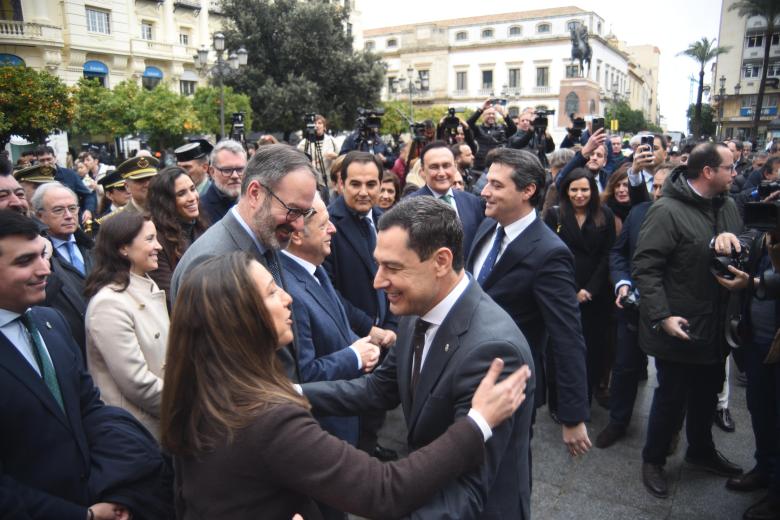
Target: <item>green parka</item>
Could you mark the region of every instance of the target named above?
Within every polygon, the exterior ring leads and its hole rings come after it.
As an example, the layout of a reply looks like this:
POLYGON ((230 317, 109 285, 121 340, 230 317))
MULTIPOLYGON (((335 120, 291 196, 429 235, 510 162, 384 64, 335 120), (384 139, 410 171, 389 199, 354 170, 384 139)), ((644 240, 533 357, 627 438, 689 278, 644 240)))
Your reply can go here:
POLYGON ((646 353, 668 361, 699 364, 712 364, 722 361, 728 352, 724 331, 728 291, 719 285, 710 270, 711 257, 710 242, 718 233, 729 232, 738 235, 743 228, 735 202, 725 193, 709 200, 696 194, 687 182, 685 165, 680 165, 671 172, 663 187, 662 197, 652 204, 640 229, 637 247, 633 259, 632 277, 640 294, 640 321, 639 334, 640 346, 646 353), (654 330, 653 325, 670 316, 679 316, 688 319, 691 341, 676 339, 666 334, 662 329, 654 330))

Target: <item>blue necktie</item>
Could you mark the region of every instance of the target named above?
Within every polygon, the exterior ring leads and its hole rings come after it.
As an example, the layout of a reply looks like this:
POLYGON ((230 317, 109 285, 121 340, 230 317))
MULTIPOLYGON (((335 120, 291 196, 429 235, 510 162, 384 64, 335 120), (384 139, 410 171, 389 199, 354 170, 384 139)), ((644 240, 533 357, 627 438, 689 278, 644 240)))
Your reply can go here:
POLYGON ((369 249, 369 256, 372 257, 376 246, 376 237, 374 229, 371 221, 365 216, 361 217, 361 222, 363 227, 363 231, 366 236, 367 241, 369 249))
POLYGON ((76 246, 74 242, 68 241, 66 244, 68 252, 70 259, 70 264, 76 269, 83 275, 85 275, 85 266, 83 262, 79 257, 76 251, 76 246))
POLYGON ((53 364, 49 357, 36 326, 32 318, 32 314, 29 309, 19 318, 26 330, 33 345, 33 353, 38 365, 42 379, 61 409, 65 411, 62 395, 53 364))
POLYGON ((477 281, 482 287, 493 268, 499 254, 502 242, 505 236, 505 232, 502 226, 497 226, 494 240, 492 246, 478 275, 477 281))
POLYGON ((339 302, 338 297, 332 284, 327 274, 324 269, 320 265, 315 269, 314 276, 319 282, 323 290, 329 298, 336 309, 340 308, 339 307, 339 302))

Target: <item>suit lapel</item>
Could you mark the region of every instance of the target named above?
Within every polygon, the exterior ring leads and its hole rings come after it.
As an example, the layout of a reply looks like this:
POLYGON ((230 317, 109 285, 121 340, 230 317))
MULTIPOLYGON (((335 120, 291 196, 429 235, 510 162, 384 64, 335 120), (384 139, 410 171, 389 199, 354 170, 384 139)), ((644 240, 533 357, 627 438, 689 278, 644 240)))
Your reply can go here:
POLYGON ((532 254, 540 237, 541 226, 546 225, 538 217, 510 243, 509 243, 485 281, 483 288, 485 290, 489 289, 493 284, 500 280, 502 276, 514 266, 528 256, 532 254))
POLYGON ((340 308, 334 308, 331 304, 331 298, 317 280, 302 267, 287 257, 284 261, 289 272, 302 284, 306 291, 311 296, 311 300, 330 316, 334 323, 338 325, 339 332, 348 342, 349 336, 342 326, 347 323, 346 316, 340 308))
MULTIPOLYGON (((12 343, 8 340, 4 334, 0 333, 0 366, 5 367, 11 376, 15 378, 27 387, 42 403, 46 409, 68 428, 72 429, 70 424, 41 377, 35 371, 12 343)), ((63 380, 59 370, 64 370, 61 357, 53 352, 57 351, 49 345, 60 340, 42 331, 48 326, 36 323, 42 336, 49 352, 62 390, 63 380)), ((66 404, 66 410, 70 416, 71 412, 71 407, 73 400, 73 395, 66 396, 63 391, 63 399, 66 404)), ((36 315, 36 322, 39 321, 36 315)))
POLYGON ((244 228, 237 220, 232 211, 228 211, 224 217, 216 225, 222 225, 228 234, 240 250, 250 253, 265 266, 265 259, 258 248, 255 243, 244 228))
MULTIPOLYGON (((425 359, 418 382, 408 421, 408 428, 411 435, 421 412, 432 390, 441 377, 447 365, 460 347, 460 337, 468 330, 472 316, 481 292, 476 281, 472 278, 467 288, 452 308, 437 331, 425 359)), ((409 366, 409 371, 405 378, 410 380, 411 366, 409 366)))
POLYGON ((473 273, 473 268, 477 253, 483 245, 483 241, 495 230, 496 221, 491 218, 486 218, 482 223, 476 232, 474 240, 471 246, 471 250, 468 255, 467 270, 472 273, 476 277, 479 273, 473 273))

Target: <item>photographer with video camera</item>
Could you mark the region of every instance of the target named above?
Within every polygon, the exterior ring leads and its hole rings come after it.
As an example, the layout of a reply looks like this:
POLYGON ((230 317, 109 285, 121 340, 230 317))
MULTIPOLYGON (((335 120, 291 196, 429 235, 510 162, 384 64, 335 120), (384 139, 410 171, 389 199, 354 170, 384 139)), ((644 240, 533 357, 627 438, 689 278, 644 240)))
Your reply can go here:
POLYGON ((309 113, 304 116, 304 127, 301 140, 296 147, 310 157, 316 172, 318 188, 323 195, 323 200, 327 203, 329 199, 328 182, 328 175, 332 162, 338 155, 337 143, 333 137, 327 133, 327 120, 321 114, 309 113))
POLYGON ((747 378, 746 399, 751 418, 756 447, 755 453, 756 465, 749 472, 729 479, 725 485, 730 490, 744 492, 768 489, 768 493, 745 511, 743 518, 751 520, 780 518, 780 333, 780 317, 777 303, 780 298, 780 228, 776 217, 778 213, 777 197, 780 192, 775 192, 760 203, 751 203, 775 215, 774 221, 762 218, 762 213, 747 212, 745 222, 748 231, 738 238, 729 234, 719 235, 713 244, 717 260, 712 264, 718 267, 722 275, 717 278, 721 285, 733 292, 729 307, 729 332, 735 360, 745 372, 747 378))
POLYGON ((688 447, 685 457, 687 463, 702 470, 728 477, 742 474, 741 468, 730 462, 716 450, 712 434, 718 396, 724 381, 725 361, 729 351, 724 332, 727 313, 727 291, 721 287, 711 272, 712 256, 710 245, 713 234, 738 233, 743 227, 735 204, 728 194, 735 173, 733 157, 727 147, 703 142, 693 149, 686 165, 676 167, 664 183, 661 199, 651 205, 641 227, 633 260, 632 277, 640 295, 639 342, 644 352, 655 357, 658 384, 653 397, 642 458, 642 480, 649 493, 660 498, 668 498, 669 490, 664 467, 673 438, 685 416, 688 447))
POLYGON ((441 118, 438 124, 436 134, 436 139, 443 141, 452 146, 459 144, 466 144, 470 149, 472 154, 476 154, 479 147, 474 138, 474 134, 468 124, 456 116, 456 113, 461 113, 465 110, 461 108, 449 107, 447 115, 441 118))
POLYGON ((548 116, 554 115, 555 111, 543 109, 536 110, 532 109, 526 109, 520 116, 520 127, 515 135, 510 137, 508 144, 511 148, 528 150, 536 155, 546 169, 550 165, 546 155, 555 151, 555 144, 551 136, 547 131, 548 125, 548 116))
POLYGON ((587 142, 590 136, 590 132, 588 131, 585 119, 579 115, 572 112, 569 116, 572 126, 567 128, 567 134, 561 142, 559 148, 571 148, 578 144, 584 146, 587 142))
POLYGON ((485 170, 485 157, 490 150, 506 145, 510 137, 516 133, 517 127, 507 113, 505 107, 506 100, 492 98, 485 100, 481 108, 477 109, 467 121, 468 128, 472 129, 478 148, 475 153, 475 170, 485 170), (496 113, 500 114, 504 120, 504 124, 497 124, 496 119, 496 113), (477 122, 481 116, 483 123, 478 126, 477 122))
POLYGON ((395 162, 396 158, 389 147, 384 143, 379 134, 379 130, 381 126, 381 116, 384 115, 384 109, 377 108, 373 109, 358 108, 358 117, 356 121, 356 128, 343 142, 339 155, 344 155, 351 151, 365 151, 377 156, 383 164, 384 169, 391 169, 395 162))

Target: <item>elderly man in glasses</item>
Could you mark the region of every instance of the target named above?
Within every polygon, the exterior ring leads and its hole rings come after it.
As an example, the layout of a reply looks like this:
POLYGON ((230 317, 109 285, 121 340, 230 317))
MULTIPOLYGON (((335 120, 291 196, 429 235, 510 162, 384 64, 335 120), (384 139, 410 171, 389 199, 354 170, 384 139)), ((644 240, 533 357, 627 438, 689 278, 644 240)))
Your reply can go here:
POLYGON ((223 140, 216 145, 211 153, 211 165, 209 169, 212 182, 201 198, 201 205, 211 223, 217 223, 235 205, 241 192, 242 182, 247 164, 247 154, 241 143, 233 140, 223 140))
MULTIPOLYGON (((176 295, 182 280, 192 268, 211 257, 239 250, 248 252, 267 267, 279 287, 285 287, 277 251, 286 247, 293 231, 303 231, 305 218, 314 214, 313 203, 316 191, 316 177, 311 163, 303 153, 284 145, 269 145, 259 148, 243 172, 238 201, 226 214, 191 245, 179 262, 172 277, 170 296, 174 305, 186 305, 190 302, 176 302, 176 295)), ((277 352, 293 380, 299 380, 297 360, 297 350, 293 344, 277 352)), ((227 180, 226 185, 235 188, 237 174, 235 170, 243 167, 217 159, 212 166, 227 169, 234 169, 229 175, 223 175, 222 170, 216 170, 215 178, 221 175, 227 180)), ((223 150, 218 144, 214 151, 218 153, 223 150)))

